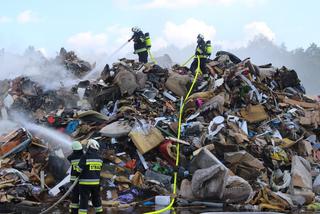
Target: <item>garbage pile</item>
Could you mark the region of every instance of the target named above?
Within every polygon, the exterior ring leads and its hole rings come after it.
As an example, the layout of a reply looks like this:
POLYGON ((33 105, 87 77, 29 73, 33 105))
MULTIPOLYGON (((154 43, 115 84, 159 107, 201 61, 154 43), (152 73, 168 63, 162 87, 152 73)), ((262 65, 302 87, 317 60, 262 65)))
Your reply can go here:
POLYGON ((59 54, 56 58, 56 61, 60 64, 61 64, 69 71, 77 77, 81 78, 95 67, 95 64, 91 65, 89 62, 82 60, 78 58, 74 51, 70 51, 68 53, 65 48, 61 48, 59 54))
MULTIPOLYGON (((259 66, 252 63, 249 59, 241 60, 231 53, 219 51, 216 58, 207 63, 207 70, 203 71, 196 83, 191 95, 185 100, 180 100, 186 96, 194 78, 188 68, 176 65, 169 69, 165 69, 153 64, 143 64, 127 59, 122 59, 111 67, 107 64, 97 80, 83 80, 69 90, 63 88, 48 92, 26 77, 1 83, 0 105, 2 118, 8 118, 19 108, 25 111, 31 120, 39 125, 54 129, 85 145, 90 137, 95 139, 101 144, 101 156, 105 159, 101 175, 101 194, 104 206, 118 207, 154 205, 154 197, 159 199, 159 195, 170 196, 173 190, 173 173, 178 172, 178 190, 176 206, 219 206, 226 205, 230 208, 238 210, 270 210, 283 212, 302 208, 319 209, 320 179, 320 145, 319 141, 320 103, 306 96, 296 72, 285 67, 275 68, 270 64, 259 66), (178 123, 180 106, 184 103, 181 128, 178 123), (179 166, 175 167, 177 156, 177 144, 180 144, 179 166), (181 139, 176 137, 181 129, 181 139)), ((20 129, 0 138, 1 166, 1 200, 14 201, 24 198, 38 202, 45 202, 36 195, 45 194, 48 200, 59 193, 50 192, 65 176, 52 177, 58 173, 52 173, 48 163, 49 157, 56 158, 64 165, 66 156, 69 151, 58 152, 60 148, 53 148, 41 138, 25 129, 20 129), (19 186, 28 186, 21 197, 19 186)), ((169 199, 161 205, 168 204, 169 199)), ((66 172, 67 166, 62 168, 66 172)))
POLYGON ((0 148, 0 156, 1 160, 0 179, 1 186, 0 197, 0 203, 17 202, 23 202, 24 204, 35 205, 40 205, 40 203, 44 203, 51 200, 44 196, 44 192, 64 178, 65 173, 69 166, 67 161, 59 153, 63 154, 61 149, 56 149, 54 153, 41 139, 32 136, 30 132, 23 128, 19 128, 4 136, 0 136, 1 147, 0 148))

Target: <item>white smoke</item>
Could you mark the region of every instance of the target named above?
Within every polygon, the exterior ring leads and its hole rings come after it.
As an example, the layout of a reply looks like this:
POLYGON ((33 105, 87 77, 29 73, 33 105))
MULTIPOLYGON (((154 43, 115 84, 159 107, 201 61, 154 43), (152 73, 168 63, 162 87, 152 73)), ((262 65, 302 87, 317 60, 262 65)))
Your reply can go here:
POLYGON ((0 135, 3 135, 8 133, 18 128, 22 127, 29 131, 32 135, 41 139, 45 142, 50 143, 56 146, 57 147, 61 148, 65 151, 67 151, 71 149, 72 139, 71 137, 63 133, 49 127, 47 127, 43 125, 39 125, 34 123, 29 120, 27 116, 20 112, 11 112, 11 118, 8 120, 0 120, 0 135))
POLYGON ((24 76, 28 77, 32 80, 37 82, 45 89, 56 89, 62 86, 67 87, 71 86, 79 81, 71 72, 66 70, 63 66, 59 64, 54 60, 45 58, 41 52, 35 50, 31 47, 26 50, 24 54, 15 54, 4 51, 0 52, 0 80, 9 79, 13 79, 20 76, 24 76))
POLYGON ((16 123, 10 120, 0 120, 0 135, 3 135, 8 133, 11 132, 11 131, 16 129, 19 128, 19 125, 16 123))

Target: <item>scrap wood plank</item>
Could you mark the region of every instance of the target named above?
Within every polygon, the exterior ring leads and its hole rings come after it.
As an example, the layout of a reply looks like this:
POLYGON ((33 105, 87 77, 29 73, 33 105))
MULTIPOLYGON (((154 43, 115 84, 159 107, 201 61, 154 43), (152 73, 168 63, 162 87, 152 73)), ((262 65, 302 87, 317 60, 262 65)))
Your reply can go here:
POLYGON ((320 109, 320 104, 318 103, 309 103, 307 102, 294 100, 284 96, 278 95, 279 99, 283 101, 285 103, 292 105, 296 105, 300 106, 304 108, 309 108, 320 109))

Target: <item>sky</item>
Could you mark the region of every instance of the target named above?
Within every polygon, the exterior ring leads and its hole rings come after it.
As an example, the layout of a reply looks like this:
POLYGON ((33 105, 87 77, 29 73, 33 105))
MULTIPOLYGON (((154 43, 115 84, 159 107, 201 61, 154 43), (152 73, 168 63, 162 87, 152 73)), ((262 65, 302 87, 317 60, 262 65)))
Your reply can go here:
MULTIPOLYGON (((0 48, 15 52, 21 52, 31 45, 40 50, 47 56, 54 56, 62 46, 88 56, 93 56, 103 53, 110 54, 129 39, 131 35, 130 28, 137 25, 145 32, 149 32, 153 42, 153 50, 157 51, 171 45, 181 48, 195 44, 198 33, 202 34, 214 44, 218 44, 225 48, 235 48, 245 46, 247 42, 255 36, 261 34, 278 44, 284 43, 289 50, 301 47, 305 48, 313 42, 320 44, 320 29, 317 25, 317 21, 320 20, 320 1, 316 0, 303 1, 299 0, 149 0, 92 0, 88 1, 80 0, 56 0, 52 1, 44 0, 1 0, 0 15, 0 48)), ((132 46, 127 45, 124 51, 132 51, 132 46)))

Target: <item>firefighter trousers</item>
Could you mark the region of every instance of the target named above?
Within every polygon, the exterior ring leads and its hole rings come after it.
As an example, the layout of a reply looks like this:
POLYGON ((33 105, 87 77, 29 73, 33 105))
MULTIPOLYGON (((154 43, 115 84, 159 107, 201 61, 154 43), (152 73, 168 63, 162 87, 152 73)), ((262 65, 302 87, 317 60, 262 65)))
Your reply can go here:
POLYGON ((80 185, 82 184, 78 185, 81 187, 79 188, 80 194, 80 201, 79 214, 87 214, 88 210, 88 204, 90 197, 96 213, 102 213, 103 211, 101 204, 100 189, 100 185, 80 185))
MULTIPOLYGON (((190 67, 190 69, 194 75, 196 72, 196 70, 198 66, 198 58, 195 57, 190 67)), ((200 58, 200 68, 202 72, 202 73, 206 73, 206 65, 207 59, 205 58, 200 58)))
POLYGON ((139 62, 146 63, 148 62, 148 52, 146 51, 145 51, 138 53, 139 61, 139 62))
POLYGON ((71 214, 78 214, 79 204, 79 199, 80 195, 79 188, 79 182, 74 188, 71 193, 70 200, 71 198, 71 202, 69 206, 69 210, 71 214))

